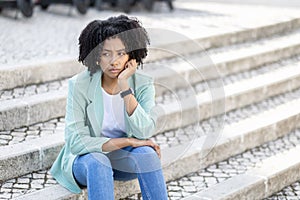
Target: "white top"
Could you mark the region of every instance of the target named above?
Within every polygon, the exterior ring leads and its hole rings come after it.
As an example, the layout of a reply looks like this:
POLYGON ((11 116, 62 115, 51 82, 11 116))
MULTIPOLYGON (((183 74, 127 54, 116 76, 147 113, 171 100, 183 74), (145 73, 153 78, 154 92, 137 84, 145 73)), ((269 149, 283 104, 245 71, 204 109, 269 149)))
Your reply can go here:
POLYGON ((119 93, 114 95, 109 94, 102 88, 103 99, 103 103, 104 113, 102 127, 102 135, 106 137, 113 138, 125 137, 126 135, 125 123, 124 114, 125 104, 124 106, 124 101, 121 97, 119 93))

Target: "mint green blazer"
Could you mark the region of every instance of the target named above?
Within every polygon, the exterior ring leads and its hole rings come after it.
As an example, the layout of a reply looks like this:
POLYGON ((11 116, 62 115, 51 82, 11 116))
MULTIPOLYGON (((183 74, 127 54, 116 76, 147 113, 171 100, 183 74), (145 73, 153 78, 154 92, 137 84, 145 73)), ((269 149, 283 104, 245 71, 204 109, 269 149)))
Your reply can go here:
MULTIPOLYGON (((73 163, 76 156, 92 152, 97 152, 108 153, 102 151, 102 145, 110 139, 101 135, 101 130, 103 118, 103 103, 101 85, 101 81, 102 71, 97 71, 91 78, 88 69, 71 78, 68 83, 68 93, 65 120, 65 143, 62 149, 54 163, 50 171, 53 177, 63 186, 74 193, 80 193, 81 189, 77 184, 73 176, 72 169, 73 163)), ((136 73, 128 79, 130 87, 134 89, 134 95, 138 102, 138 106, 130 117, 125 110, 124 113, 127 137, 133 137, 141 139, 146 139, 152 136, 155 131, 156 116, 153 111, 155 104, 155 91, 152 78, 143 74, 136 73)))

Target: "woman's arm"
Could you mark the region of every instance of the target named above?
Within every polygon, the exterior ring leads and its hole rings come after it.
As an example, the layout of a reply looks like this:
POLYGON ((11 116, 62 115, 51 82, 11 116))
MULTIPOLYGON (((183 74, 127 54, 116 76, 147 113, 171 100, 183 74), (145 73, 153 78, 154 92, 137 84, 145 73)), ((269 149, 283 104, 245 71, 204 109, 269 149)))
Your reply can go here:
POLYGON ((102 150, 106 152, 110 152, 116 150, 129 146, 135 147, 144 146, 149 146, 153 148, 156 152, 158 155, 160 159, 161 156, 160 147, 155 143, 151 140, 141 140, 134 138, 114 138, 112 139, 111 139, 102 145, 102 150))
MULTIPOLYGON (((128 61, 126 64, 125 69, 118 77, 118 84, 121 91, 124 91, 129 89, 128 78, 132 76, 136 71, 137 65, 136 60, 133 59, 133 60, 128 61)), ((136 101, 135 97, 131 94, 124 97, 125 108, 128 115, 131 116, 138 104, 137 99, 136 101)))
MULTIPOLYGON (((155 131, 156 115, 152 112, 152 108, 154 108, 155 104, 155 91, 154 86, 152 80, 147 80, 138 90, 138 94, 137 100, 135 96, 131 94, 124 97, 125 108, 127 114, 126 119, 129 125, 127 132, 128 136, 133 136, 139 139, 147 139, 151 137, 155 131)), ((126 64, 126 68, 118 77, 118 83, 120 90, 124 91, 129 89, 128 78, 133 75, 136 71, 137 65, 135 60, 131 60, 126 64)))

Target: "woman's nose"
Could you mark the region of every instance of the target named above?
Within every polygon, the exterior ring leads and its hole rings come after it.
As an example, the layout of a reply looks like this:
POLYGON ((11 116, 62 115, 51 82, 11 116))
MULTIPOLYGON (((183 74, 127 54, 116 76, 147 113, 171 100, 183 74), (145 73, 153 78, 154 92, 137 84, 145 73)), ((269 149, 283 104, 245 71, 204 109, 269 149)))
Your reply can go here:
POLYGON ((111 66, 117 66, 119 64, 119 60, 118 56, 112 56, 112 57, 110 62, 111 66))

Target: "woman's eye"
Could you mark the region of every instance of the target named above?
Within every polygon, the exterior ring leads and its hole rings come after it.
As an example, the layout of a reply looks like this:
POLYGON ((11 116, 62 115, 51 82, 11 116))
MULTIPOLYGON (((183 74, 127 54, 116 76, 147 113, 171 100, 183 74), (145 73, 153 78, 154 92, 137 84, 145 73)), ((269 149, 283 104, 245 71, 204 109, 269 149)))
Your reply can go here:
POLYGON ((121 52, 120 51, 119 56, 123 56, 127 54, 125 52, 121 52))
POLYGON ((103 53, 102 56, 107 57, 111 56, 110 55, 109 53, 103 53))

